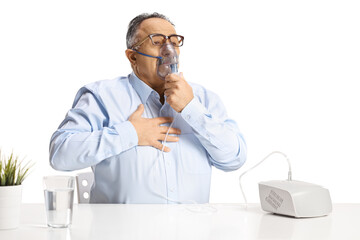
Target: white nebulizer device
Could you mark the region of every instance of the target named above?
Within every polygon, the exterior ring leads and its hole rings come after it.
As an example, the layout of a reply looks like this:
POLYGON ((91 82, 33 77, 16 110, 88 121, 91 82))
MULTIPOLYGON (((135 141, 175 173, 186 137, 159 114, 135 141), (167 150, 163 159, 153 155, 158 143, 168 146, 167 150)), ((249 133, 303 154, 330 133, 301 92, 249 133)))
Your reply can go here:
POLYGON ((246 204, 247 206, 247 201, 241 183, 241 179, 245 174, 258 166, 272 155, 275 154, 279 154, 286 158, 289 168, 287 180, 276 180, 259 182, 259 194, 261 206, 264 211, 280 215, 291 216, 297 218, 305 218, 325 216, 332 212, 332 203, 329 190, 321 186, 314 184, 301 181, 292 180, 292 172, 290 162, 287 156, 283 152, 275 151, 268 155, 261 161, 240 175, 239 180, 240 188, 246 204))

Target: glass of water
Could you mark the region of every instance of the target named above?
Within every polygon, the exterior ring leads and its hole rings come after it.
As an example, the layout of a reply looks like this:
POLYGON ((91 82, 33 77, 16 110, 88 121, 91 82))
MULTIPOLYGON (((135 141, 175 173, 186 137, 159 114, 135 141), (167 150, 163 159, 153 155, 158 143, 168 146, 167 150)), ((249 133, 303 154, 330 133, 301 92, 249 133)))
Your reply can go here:
POLYGON ((47 225, 51 227, 58 228, 66 228, 71 224, 72 220, 73 203, 74 193, 75 177, 69 176, 47 176, 43 178, 44 188, 45 204, 47 219, 47 225))

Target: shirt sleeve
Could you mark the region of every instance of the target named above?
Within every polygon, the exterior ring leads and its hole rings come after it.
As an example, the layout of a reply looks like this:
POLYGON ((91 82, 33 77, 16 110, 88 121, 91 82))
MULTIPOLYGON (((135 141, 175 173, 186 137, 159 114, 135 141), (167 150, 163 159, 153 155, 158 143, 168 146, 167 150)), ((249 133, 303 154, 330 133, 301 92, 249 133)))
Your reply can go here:
POLYGON ((224 171, 232 171, 238 169, 245 163, 247 151, 245 141, 243 136, 240 132, 235 121, 228 118, 225 108, 219 97, 215 94, 207 90, 204 98, 201 103, 199 98, 195 96, 189 104, 182 110, 181 115, 184 120, 192 127, 194 133, 208 153, 211 162, 213 166, 224 171))
POLYGON ((50 165, 57 170, 68 171, 86 168, 97 164, 103 160, 132 148, 138 144, 138 139, 136 131, 132 124, 128 121, 121 122, 112 126, 107 126, 109 118, 105 108, 102 105, 100 100, 90 91, 83 87, 78 93, 76 97, 72 108, 68 113, 56 132, 52 136, 50 142, 50 165))

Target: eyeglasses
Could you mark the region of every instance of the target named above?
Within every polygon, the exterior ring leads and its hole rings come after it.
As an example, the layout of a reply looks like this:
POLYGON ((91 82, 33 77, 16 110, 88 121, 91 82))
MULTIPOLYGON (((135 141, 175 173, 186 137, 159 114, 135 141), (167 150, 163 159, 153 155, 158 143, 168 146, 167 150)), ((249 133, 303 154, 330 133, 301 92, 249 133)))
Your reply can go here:
POLYGON ((168 36, 166 36, 162 34, 151 34, 147 36, 142 40, 138 43, 132 46, 132 49, 141 45, 142 44, 149 38, 151 39, 153 45, 158 46, 162 46, 166 42, 168 38, 172 44, 176 47, 180 47, 182 46, 184 41, 184 37, 180 35, 173 34, 168 36))

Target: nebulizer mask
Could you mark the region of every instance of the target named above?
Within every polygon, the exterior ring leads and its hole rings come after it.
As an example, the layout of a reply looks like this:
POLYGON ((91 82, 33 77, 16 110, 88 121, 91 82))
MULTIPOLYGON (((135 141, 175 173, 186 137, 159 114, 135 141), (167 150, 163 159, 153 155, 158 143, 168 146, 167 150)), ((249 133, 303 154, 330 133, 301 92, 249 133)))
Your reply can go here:
POLYGON ((147 57, 156 58, 157 60, 157 72, 158 76, 164 80, 167 75, 173 73, 178 73, 178 66, 179 58, 175 48, 173 44, 165 42, 160 48, 159 56, 155 56, 146 54, 135 50, 137 53, 147 57))
POLYGON ((160 51, 160 55, 157 61, 157 73, 163 80, 169 74, 174 73, 178 73, 178 64, 179 58, 175 48, 173 44, 171 43, 165 43, 161 46, 160 51))

